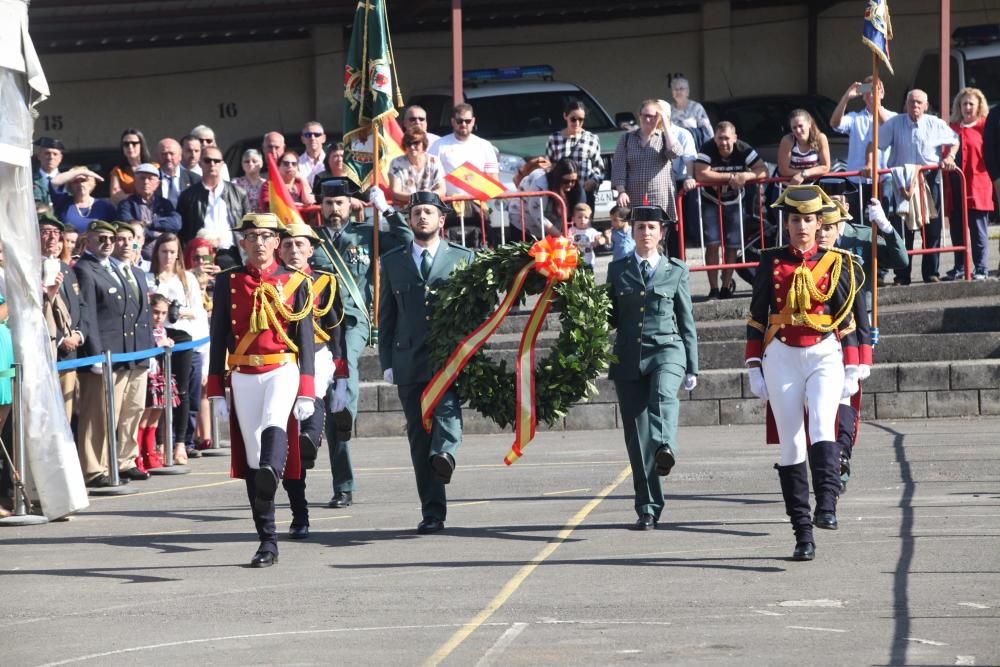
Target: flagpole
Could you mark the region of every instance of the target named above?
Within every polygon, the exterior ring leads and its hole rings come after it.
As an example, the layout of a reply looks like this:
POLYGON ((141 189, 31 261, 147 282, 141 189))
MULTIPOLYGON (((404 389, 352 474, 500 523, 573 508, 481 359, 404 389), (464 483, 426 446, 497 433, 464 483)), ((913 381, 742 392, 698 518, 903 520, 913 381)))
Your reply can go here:
MULTIPOLYGON (((879 139, 880 109, 881 101, 878 57, 873 50, 872 55, 872 84, 873 106, 872 143, 872 184, 871 188, 872 198, 879 200, 879 139)), ((877 252, 878 248, 879 230, 875 221, 870 220, 871 228, 872 283, 872 339, 873 345, 878 343, 878 257, 877 252)))
MULTIPOLYGON (((374 275, 373 282, 374 293, 373 297, 372 330, 371 342, 376 347, 379 342, 379 336, 378 323, 380 299, 380 251, 379 247, 380 227, 379 211, 373 207, 373 226, 372 239, 374 275)), ((380 129, 380 121, 374 120, 371 124, 373 155, 373 181, 372 188, 380 188, 380 149, 379 145, 380 129)))

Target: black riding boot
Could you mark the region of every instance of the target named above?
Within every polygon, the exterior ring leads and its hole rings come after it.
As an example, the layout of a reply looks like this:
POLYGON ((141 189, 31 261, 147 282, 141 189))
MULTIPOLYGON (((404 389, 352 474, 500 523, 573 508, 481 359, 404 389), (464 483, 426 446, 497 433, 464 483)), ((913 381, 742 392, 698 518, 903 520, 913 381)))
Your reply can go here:
POLYGON ((323 399, 315 398, 315 411, 309 418, 300 423, 299 441, 302 469, 310 469, 314 467, 324 430, 325 406, 323 399))
POLYGON ((849 404, 840 404, 838 409, 837 428, 837 441, 839 448, 840 478, 840 493, 846 492, 847 484, 851 476, 851 461, 854 443, 855 427, 857 416, 856 410, 849 404))
POLYGON ((261 450, 259 467, 254 476, 255 483, 256 497, 253 501, 258 511, 263 512, 269 511, 273 514, 273 503, 278 483, 283 474, 288 451, 288 441, 286 432, 278 427, 268 427, 261 433, 261 450))
POLYGON ((248 498, 250 502, 253 520, 260 543, 258 549, 250 563, 251 567, 266 567, 278 561, 278 551, 273 503, 262 511, 258 509, 256 482, 252 476, 245 480, 248 498))
POLYGON ((281 482, 288 496, 292 519, 289 534, 294 539, 301 539, 308 535, 309 519, 308 503, 306 497, 305 471, 303 470, 301 479, 286 479, 281 482))
POLYGON ((836 514, 837 501, 839 494, 841 481, 840 474, 840 446, 836 443, 829 441, 819 441, 811 444, 808 449, 809 465, 811 469, 813 486, 816 503, 816 509, 813 522, 816 527, 835 531, 839 526, 836 514))
POLYGON ((796 537, 796 545, 792 556, 793 560, 812 560, 816 554, 810 515, 809 490, 807 466, 805 462, 789 466, 774 465, 778 471, 785 507, 796 537))

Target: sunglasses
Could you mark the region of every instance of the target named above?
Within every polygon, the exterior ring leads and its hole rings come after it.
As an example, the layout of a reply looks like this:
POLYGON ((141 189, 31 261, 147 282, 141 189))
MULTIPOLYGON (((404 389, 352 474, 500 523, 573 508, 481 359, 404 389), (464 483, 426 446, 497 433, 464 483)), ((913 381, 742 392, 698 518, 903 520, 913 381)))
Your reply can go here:
POLYGON ((285 160, 280 162, 280 165, 283 166, 290 167, 294 167, 298 166, 298 161, 285 160))
POLYGON ((657 115, 655 114, 641 114, 641 119, 644 120, 649 121, 653 121, 657 119, 657 115))
POLYGON ((302 132, 302 136, 305 138, 318 138, 324 136, 325 132, 318 132, 311 131, 307 132, 302 132))
POLYGON ((585 117, 582 116, 580 117, 571 116, 567 118, 569 122, 580 123, 586 122, 585 121, 585 117))
POLYGON ((205 157, 200 160, 204 164, 220 164, 225 160, 220 159, 205 157))
POLYGON ((244 235, 244 239, 251 243, 258 241, 267 242, 277 238, 276 234, 268 232, 256 233, 258 232, 250 232, 245 234, 244 235))
POLYGON ((141 141, 133 141, 123 140, 121 143, 122 146, 137 146, 141 145, 141 141))
POLYGON ((474 118, 454 118, 453 121, 459 124, 465 125, 467 124, 471 124, 474 122, 474 118))
POLYGON ((213 261, 213 254, 196 254, 192 256, 197 261, 202 262, 213 261))
POLYGON ((422 144, 419 142, 409 142, 404 145, 405 148, 416 147, 422 147, 422 144))
POLYGON ((411 116, 406 119, 407 122, 412 121, 424 122, 427 120, 426 116, 423 117, 411 116))
POLYGON ((100 235, 96 238, 100 244, 110 244, 115 242, 116 237, 111 235, 100 235))
POLYGON ((572 186, 577 184, 579 179, 575 178, 563 178, 561 182, 562 182, 563 185, 568 185, 572 186))

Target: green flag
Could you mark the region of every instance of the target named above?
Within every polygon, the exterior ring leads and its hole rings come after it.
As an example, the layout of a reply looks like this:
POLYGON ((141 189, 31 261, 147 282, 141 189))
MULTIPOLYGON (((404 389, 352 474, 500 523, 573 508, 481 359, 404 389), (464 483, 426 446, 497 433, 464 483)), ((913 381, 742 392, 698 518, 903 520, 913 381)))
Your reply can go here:
POLYGON ((373 160, 374 147, 372 127, 377 128, 375 135, 379 143, 380 173, 385 174, 390 160, 403 153, 399 143, 402 133, 395 119, 397 115, 396 106, 402 106, 391 47, 385 0, 359 0, 355 16, 345 67, 345 92, 343 128, 345 148, 345 167, 349 178, 364 190, 374 183, 373 160))

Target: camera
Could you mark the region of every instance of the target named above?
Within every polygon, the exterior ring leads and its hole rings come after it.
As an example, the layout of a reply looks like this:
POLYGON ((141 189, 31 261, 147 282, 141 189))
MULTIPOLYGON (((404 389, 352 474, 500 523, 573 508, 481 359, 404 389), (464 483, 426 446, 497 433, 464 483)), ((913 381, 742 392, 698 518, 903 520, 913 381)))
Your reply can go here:
POLYGON ((172 300, 169 305, 167 315, 167 319, 168 323, 173 324, 177 322, 180 317, 180 311, 181 305, 178 300, 172 300))

